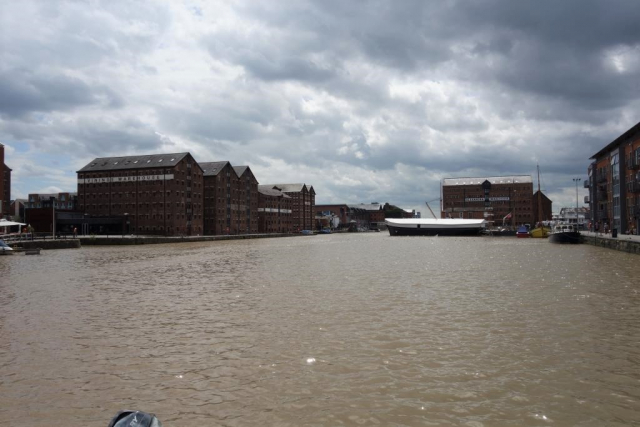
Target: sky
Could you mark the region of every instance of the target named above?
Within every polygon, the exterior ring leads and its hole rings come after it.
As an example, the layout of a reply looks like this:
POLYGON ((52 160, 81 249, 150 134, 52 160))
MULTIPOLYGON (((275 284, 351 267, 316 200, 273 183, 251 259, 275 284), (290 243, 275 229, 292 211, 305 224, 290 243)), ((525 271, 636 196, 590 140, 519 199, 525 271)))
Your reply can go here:
MULTIPOLYGON (((233 165, 249 165, 260 183, 305 183, 315 187, 317 204, 387 202, 428 215, 423 202, 439 199, 442 178, 514 175, 532 175, 536 181, 536 165, 540 166, 542 191, 552 200, 554 213, 577 202, 574 178, 586 179, 590 157, 640 120, 640 3, 636 0, 496 1, 455 0, 181 1, 42 1, 0 2, 0 142, 5 145, 5 163, 12 168, 12 199, 36 192, 76 191, 77 171, 96 157, 189 152, 200 162, 229 160, 233 165)), ((577 191, 580 205, 587 194, 581 183, 577 191)))

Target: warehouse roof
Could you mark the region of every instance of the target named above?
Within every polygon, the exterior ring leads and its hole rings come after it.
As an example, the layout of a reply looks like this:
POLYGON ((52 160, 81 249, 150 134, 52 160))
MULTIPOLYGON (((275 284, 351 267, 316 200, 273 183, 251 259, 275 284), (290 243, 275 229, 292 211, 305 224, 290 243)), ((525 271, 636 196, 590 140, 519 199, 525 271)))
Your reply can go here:
POLYGON ((190 153, 186 152, 184 153, 162 154, 143 155, 119 157, 114 157, 96 158, 77 172, 110 171, 116 170, 137 169, 161 167, 172 167, 176 165, 190 153))
POLYGON ((272 187, 276 187, 280 188, 283 192, 300 192, 305 188, 305 184, 297 183, 295 184, 270 184, 267 186, 272 187))
POLYGON ((277 186, 269 185, 259 185, 258 188, 258 192, 265 195, 274 196, 281 196, 284 198, 292 198, 281 191, 276 188, 278 188, 277 186))
POLYGON ((529 175, 516 175, 514 176, 481 177, 444 178, 443 182, 443 186, 468 185, 481 185, 486 179, 492 184, 514 184, 533 183, 532 177, 529 175))
POLYGON ((247 166, 233 166, 233 168, 238 176, 242 176, 249 167, 247 166))
POLYGON ((200 165, 203 170, 205 176, 216 176, 230 161, 220 161, 218 162, 208 162, 200 163, 200 165))

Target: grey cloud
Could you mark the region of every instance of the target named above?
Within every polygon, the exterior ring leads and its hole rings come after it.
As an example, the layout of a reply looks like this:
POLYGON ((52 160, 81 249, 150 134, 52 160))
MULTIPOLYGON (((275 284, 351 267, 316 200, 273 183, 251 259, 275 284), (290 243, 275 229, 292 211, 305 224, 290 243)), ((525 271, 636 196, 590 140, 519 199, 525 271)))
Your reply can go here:
POLYGON ((8 13, 25 17, 23 23, 5 22, 2 38, 3 62, 0 67, 0 136, 23 142, 40 151, 62 150, 76 157, 85 157, 161 151, 178 143, 207 160, 225 159, 265 167, 271 159, 316 176, 335 168, 363 183, 348 187, 323 181, 328 192, 356 201, 414 201, 426 193, 437 193, 437 176, 532 173, 538 160, 551 186, 564 186, 567 177, 585 172, 587 157, 637 121, 640 68, 637 61, 625 70, 615 69, 607 55, 620 48, 632 53, 640 44, 640 28, 636 23, 640 6, 635 0, 604 2, 587 0, 559 2, 469 1, 359 1, 321 0, 290 2, 235 2, 222 5, 111 1, 99 2, 17 2, 2 6, 8 13), (383 189, 362 177, 373 171, 387 181, 389 189, 383 189), (235 27, 218 20, 218 10, 232 11, 235 27), (391 84, 407 84, 400 95, 390 93, 391 84), (149 80, 155 85, 149 93, 140 93, 149 80), (410 169, 410 177, 397 172, 410 169), (205 70, 220 73, 212 78, 205 70), (382 146, 376 136, 389 142, 382 146))
POLYGON ((0 74, 0 113, 11 116, 18 116, 33 111, 41 111, 64 110, 78 106, 95 103, 96 99, 88 85, 79 79, 60 75, 34 75, 25 70, 12 69, 0 74))

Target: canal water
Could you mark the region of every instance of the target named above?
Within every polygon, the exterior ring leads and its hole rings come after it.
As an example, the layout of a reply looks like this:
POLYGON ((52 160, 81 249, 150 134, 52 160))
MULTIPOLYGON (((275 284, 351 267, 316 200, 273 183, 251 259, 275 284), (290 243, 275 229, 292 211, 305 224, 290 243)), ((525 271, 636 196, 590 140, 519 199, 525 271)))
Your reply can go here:
POLYGON ((561 246, 542 240, 506 238, 390 237, 384 232, 254 240, 47 251, 40 256, 0 257, 0 426, 104 426, 119 409, 134 408, 156 413, 165 426, 327 426, 350 425, 411 426, 623 426, 640 424, 640 257, 587 245, 561 246))

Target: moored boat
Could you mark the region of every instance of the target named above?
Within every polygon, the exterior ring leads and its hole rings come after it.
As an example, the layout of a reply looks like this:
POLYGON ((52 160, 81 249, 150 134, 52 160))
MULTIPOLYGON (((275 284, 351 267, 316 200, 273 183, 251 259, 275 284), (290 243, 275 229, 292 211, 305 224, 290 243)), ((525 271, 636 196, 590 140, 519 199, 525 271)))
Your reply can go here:
POLYGON ((530 233, 531 237, 536 238, 546 238, 548 237, 551 230, 550 228, 545 226, 541 224, 541 225, 537 227, 530 231, 530 233))
POLYGON ((561 243, 576 244, 581 243, 580 238, 580 233, 574 224, 561 223, 555 225, 552 231, 549 235, 549 241, 553 243, 561 243))
POLYGON ((413 218, 409 219, 386 219, 385 222, 391 236, 419 235, 428 236, 469 236, 478 235, 485 229, 486 221, 482 219, 428 219, 413 218))
POLYGON ((516 233, 516 237, 521 238, 527 238, 531 237, 528 226, 523 225, 518 228, 516 233))
POLYGON ((537 166, 538 178, 537 205, 538 209, 538 223, 535 228, 529 232, 531 238, 547 238, 552 229, 543 223, 543 218, 542 199, 542 195, 540 185, 540 170, 539 165, 537 166))
POLYGON ((0 254, 12 254, 14 250, 13 249, 13 248, 8 245, 2 240, 0 240, 0 254))

